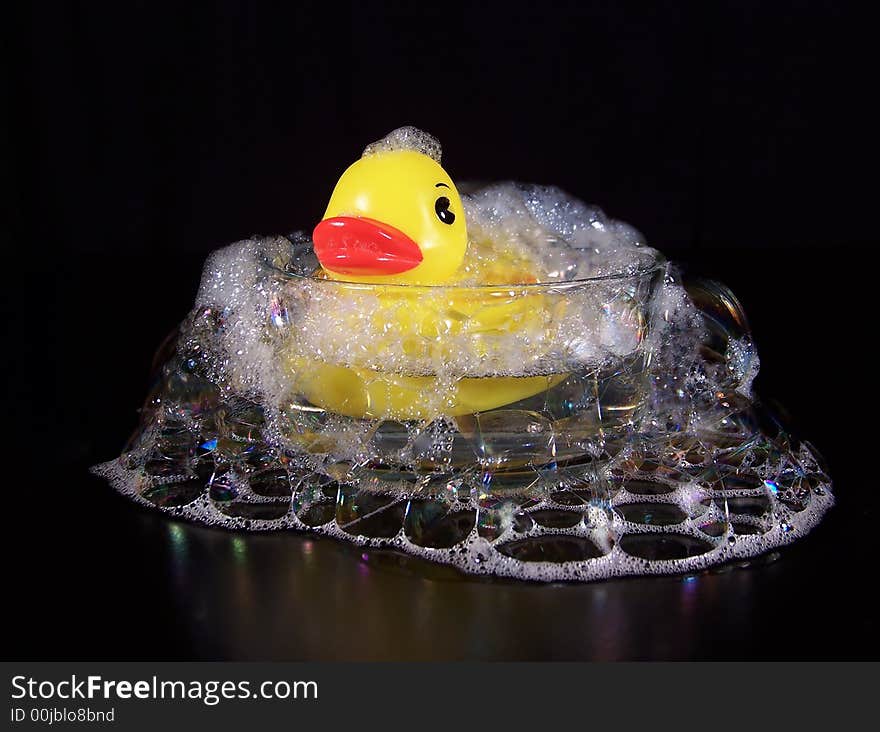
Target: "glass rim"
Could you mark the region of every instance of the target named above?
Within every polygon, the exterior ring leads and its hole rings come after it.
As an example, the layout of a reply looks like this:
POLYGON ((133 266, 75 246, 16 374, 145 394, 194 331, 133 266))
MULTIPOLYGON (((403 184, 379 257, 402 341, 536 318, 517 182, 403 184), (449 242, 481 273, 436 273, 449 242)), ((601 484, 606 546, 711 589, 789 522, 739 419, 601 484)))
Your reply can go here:
POLYGON ((587 285, 629 280, 636 280, 663 270, 667 264, 667 259, 658 251, 644 249, 640 251, 651 260, 632 272, 612 272, 607 274, 564 280, 553 281, 547 280, 529 283, 460 284, 456 283, 436 284, 364 282, 318 277, 313 274, 302 274, 281 268, 266 260, 267 266, 287 278, 300 281, 332 286, 337 285, 365 290, 397 288, 401 291, 425 290, 434 291, 463 290, 474 291, 493 291, 515 289, 520 290, 567 289, 587 285))

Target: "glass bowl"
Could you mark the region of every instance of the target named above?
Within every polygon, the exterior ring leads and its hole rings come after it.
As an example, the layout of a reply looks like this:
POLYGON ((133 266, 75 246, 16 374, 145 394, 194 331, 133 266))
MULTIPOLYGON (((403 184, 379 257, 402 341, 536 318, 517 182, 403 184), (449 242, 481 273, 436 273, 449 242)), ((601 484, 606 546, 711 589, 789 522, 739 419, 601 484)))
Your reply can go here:
POLYGON ((753 557, 807 533, 833 503, 830 480, 816 451, 784 429, 750 392, 758 361, 743 310, 729 289, 708 280, 686 283, 651 249, 640 250, 625 271, 589 278, 509 285, 443 287, 371 285, 322 279, 307 237, 249 239, 219 252, 207 263, 196 306, 158 360, 162 365, 142 415, 142 424, 120 457, 95 468, 127 496, 178 516, 235 530, 293 529, 343 538, 366 548, 391 548, 475 573, 548 581, 693 571, 730 560, 753 557))

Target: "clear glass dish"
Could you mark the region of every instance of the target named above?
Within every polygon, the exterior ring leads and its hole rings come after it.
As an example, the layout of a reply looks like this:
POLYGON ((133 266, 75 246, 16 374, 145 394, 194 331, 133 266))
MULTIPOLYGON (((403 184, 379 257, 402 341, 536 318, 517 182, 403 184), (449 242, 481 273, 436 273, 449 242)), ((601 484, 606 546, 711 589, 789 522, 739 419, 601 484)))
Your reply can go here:
MULTIPOLYGON (((337 426, 320 431, 336 452, 391 465, 407 464, 417 471, 446 465, 458 469, 475 464, 498 471, 580 459, 586 451, 597 453, 635 428, 645 401, 653 296, 663 277, 664 263, 649 250, 632 272, 571 281, 497 286, 429 286, 360 284, 317 278, 287 268, 269 268, 270 276, 280 277, 273 303, 280 355, 275 362, 287 378, 284 432, 292 442, 312 439, 316 413, 337 426), (459 435, 468 435, 467 444, 454 438, 448 449, 434 445, 429 453, 402 453, 398 446, 418 423, 444 422, 459 435), (363 443, 343 444, 363 420, 376 422, 380 437, 366 447, 363 443)), ((295 257, 299 270, 312 271, 311 263, 295 257)))

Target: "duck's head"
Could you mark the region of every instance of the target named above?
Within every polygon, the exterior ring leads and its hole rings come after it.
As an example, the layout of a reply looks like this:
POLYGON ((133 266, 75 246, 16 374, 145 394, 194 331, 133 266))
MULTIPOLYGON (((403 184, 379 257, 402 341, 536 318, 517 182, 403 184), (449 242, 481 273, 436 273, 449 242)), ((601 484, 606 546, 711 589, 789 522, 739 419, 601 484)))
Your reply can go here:
POLYGON ((435 159, 414 149, 390 149, 373 152, 369 152, 345 171, 336 185, 323 219, 314 229, 313 238, 315 252, 324 270, 333 279, 361 282, 421 284, 440 284, 450 279, 462 263, 467 245, 467 233, 461 199, 451 178, 435 159))

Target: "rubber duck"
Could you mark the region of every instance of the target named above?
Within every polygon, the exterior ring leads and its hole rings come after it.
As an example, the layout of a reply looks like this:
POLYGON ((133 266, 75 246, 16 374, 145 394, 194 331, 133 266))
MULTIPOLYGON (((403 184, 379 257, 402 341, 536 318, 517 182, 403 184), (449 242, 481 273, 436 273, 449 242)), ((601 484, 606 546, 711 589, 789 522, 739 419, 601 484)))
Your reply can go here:
POLYGON ((504 258, 492 262, 493 277, 501 276, 498 290, 461 282, 472 273, 465 264, 469 246, 465 214, 457 187, 439 161, 416 149, 389 149, 366 154, 347 169, 337 183, 323 217, 313 231, 314 250, 322 268, 316 276, 338 281, 341 293, 350 288, 353 303, 369 284, 370 312, 352 313, 348 307, 330 336, 343 339, 349 331, 366 344, 368 366, 309 360, 292 350, 290 357, 299 391, 313 404, 336 413, 359 418, 431 419, 441 414, 452 417, 495 409, 538 394, 563 380, 568 374, 525 376, 494 375, 448 379, 426 371, 426 364, 460 363, 463 355, 471 361, 488 360, 515 335, 530 334, 540 340, 557 314, 541 293, 506 286, 534 282, 533 274, 506 267, 504 258), (375 364, 385 353, 394 354, 385 364, 375 364))
POLYGON ((313 231, 314 250, 324 270, 331 279, 366 283, 438 285, 451 280, 463 262, 468 242, 466 224, 460 196, 450 177, 437 161, 416 150, 394 150, 363 156, 345 171, 336 185, 323 218, 313 231))

